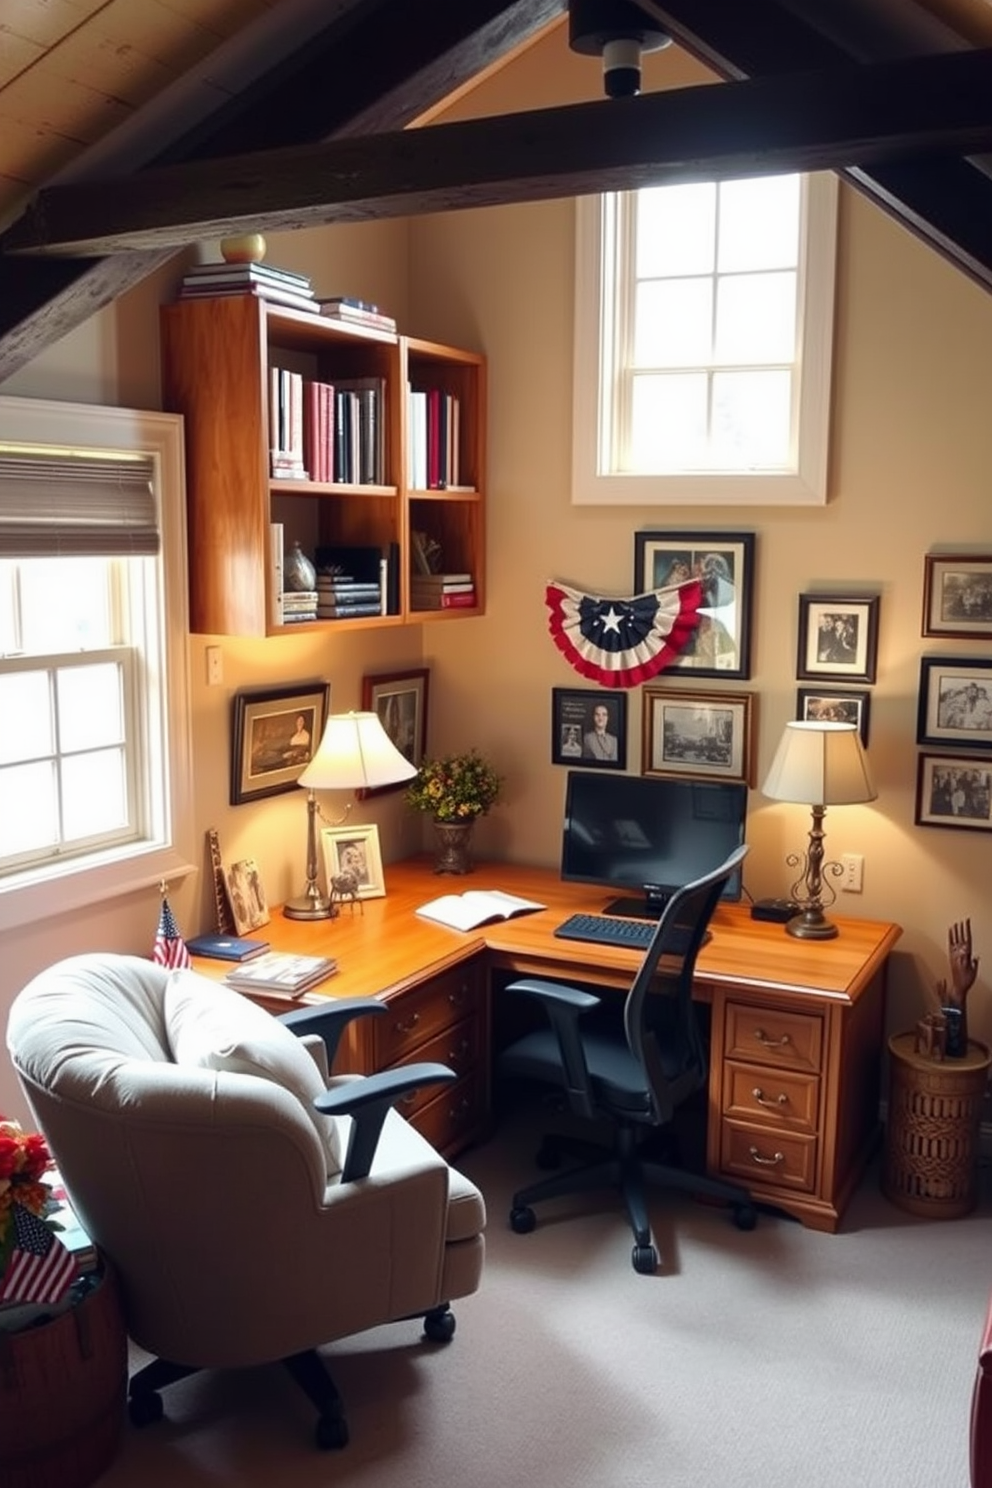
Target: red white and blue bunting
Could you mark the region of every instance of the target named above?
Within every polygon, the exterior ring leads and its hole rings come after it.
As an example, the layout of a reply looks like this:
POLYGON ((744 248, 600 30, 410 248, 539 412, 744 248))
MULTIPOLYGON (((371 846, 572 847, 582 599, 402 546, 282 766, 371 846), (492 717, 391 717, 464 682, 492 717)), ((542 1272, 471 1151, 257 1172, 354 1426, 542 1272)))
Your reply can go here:
POLYGON ((629 598, 606 598, 587 595, 554 580, 547 586, 545 599, 549 612, 549 629, 556 646, 580 675, 606 686, 634 687, 652 678, 674 661, 696 631, 702 597, 700 582, 693 580, 629 598))

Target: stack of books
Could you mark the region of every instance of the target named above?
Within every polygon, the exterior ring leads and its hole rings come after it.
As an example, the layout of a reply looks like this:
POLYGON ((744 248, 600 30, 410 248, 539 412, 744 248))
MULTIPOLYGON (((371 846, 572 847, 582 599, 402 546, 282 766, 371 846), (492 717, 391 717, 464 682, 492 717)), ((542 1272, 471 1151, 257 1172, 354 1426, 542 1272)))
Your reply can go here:
POLYGON ((274 478, 308 480, 309 474, 304 459, 304 380, 301 373, 273 365, 269 368, 269 419, 270 473, 274 478))
POLYGON ((384 614, 384 586, 381 576, 374 580, 359 580, 338 565, 317 574, 317 619, 353 618, 384 614))
POLYGON ((319 594, 317 590, 289 590, 283 589, 281 597, 281 623, 288 624, 310 621, 318 618, 319 608, 319 594))
POLYGON ((225 984, 241 991, 249 992, 263 992, 272 996, 294 999, 337 971, 337 961, 331 957, 304 955, 275 951, 269 951, 233 967, 224 978, 225 984))
POLYGON ((318 300, 320 314, 327 318, 339 321, 345 324, 360 325, 394 334, 397 328, 395 319, 382 311, 377 305, 356 298, 344 296, 336 296, 318 300))
POLYGON ((184 275, 179 294, 180 299, 252 294, 274 303, 318 315, 320 309, 309 276, 259 262, 227 263, 199 263, 184 275))
POLYGON ((413 609, 441 609, 476 606, 477 599, 473 576, 469 573, 436 574, 428 576, 416 573, 411 575, 411 604, 413 609))

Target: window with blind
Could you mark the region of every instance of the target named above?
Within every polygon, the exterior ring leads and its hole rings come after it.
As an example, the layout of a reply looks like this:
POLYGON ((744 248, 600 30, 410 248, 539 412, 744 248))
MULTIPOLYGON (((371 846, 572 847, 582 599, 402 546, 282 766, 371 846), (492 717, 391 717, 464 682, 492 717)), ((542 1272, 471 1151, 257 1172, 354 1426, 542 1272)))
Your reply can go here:
POLYGON ((823 504, 826 500, 836 232, 836 178, 828 174, 689 183, 581 199, 578 203, 573 418, 573 501, 578 504, 823 504))
POLYGON ((0 927, 149 883, 188 867, 189 765, 183 518, 180 421, 165 415, 0 398, 0 927))

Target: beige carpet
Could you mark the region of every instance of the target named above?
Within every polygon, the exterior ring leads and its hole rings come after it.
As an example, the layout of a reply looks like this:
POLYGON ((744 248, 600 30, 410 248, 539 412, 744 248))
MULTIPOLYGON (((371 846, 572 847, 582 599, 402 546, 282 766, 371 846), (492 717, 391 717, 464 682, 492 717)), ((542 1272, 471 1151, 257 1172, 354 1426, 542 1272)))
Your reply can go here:
POLYGON ((492 1143, 462 1157, 462 1165, 484 1189, 490 1208, 489 1247, 482 1291, 456 1305, 458 1332, 449 1347, 421 1344, 415 1323, 397 1325, 326 1349, 346 1407, 352 1441, 342 1452, 320 1453, 312 1446, 312 1408, 278 1367, 232 1375, 200 1375, 165 1392, 167 1420, 139 1431, 127 1426, 122 1451, 99 1488, 324 1488, 504 1488, 512 1481, 552 1488, 967 1488, 968 1413, 976 1353, 992 1276, 991 1201, 984 1173, 981 1203, 973 1216, 954 1222, 920 1221, 890 1206, 870 1173, 837 1236, 818 1235, 785 1218, 762 1216, 754 1233, 739 1233, 723 1213, 676 1195, 658 1198, 653 1216, 664 1265, 653 1279, 633 1273, 625 1221, 607 1200, 575 1201, 570 1219, 545 1217, 530 1236, 515 1236, 505 1225, 509 1194, 532 1174, 533 1131, 518 1117, 492 1143))

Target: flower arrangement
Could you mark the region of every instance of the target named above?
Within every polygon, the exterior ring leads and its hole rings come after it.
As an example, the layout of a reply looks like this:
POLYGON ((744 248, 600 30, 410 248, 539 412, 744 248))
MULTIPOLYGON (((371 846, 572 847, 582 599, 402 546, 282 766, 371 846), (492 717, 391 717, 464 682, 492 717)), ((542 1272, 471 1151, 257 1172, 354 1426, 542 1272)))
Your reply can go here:
POLYGON ((38 1133, 25 1134, 17 1122, 0 1118, 0 1278, 4 1275, 15 1248, 16 1238, 14 1219, 14 1206, 19 1205, 30 1214, 44 1221, 54 1207, 50 1185, 42 1181, 44 1174, 54 1167, 54 1163, 44 1137, 38 1133))
POLYGON ((449 755, 423 762, 406 793, 406 801, 412 808, 430 814, 440 822, 467 822, 487 813, 499 797, 502 780, 492 765, 474 749, 466 753, 449 755))

